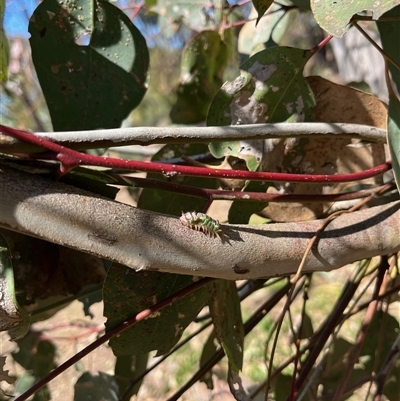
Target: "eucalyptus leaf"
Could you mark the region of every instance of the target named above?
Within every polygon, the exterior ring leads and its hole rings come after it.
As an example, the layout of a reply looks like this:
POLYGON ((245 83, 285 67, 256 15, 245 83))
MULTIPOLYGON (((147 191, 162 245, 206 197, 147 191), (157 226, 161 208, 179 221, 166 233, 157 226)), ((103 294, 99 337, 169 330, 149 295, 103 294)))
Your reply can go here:
MULTIPOLYGON (((250 202, 246 201, 236 200, 232 204, 229 210, 228 220, 232 224, 248 224, 250 219, 253 214, 258 213, 268 206, 268 202, 250 202)), ((273 184, 269 182, 255 181, 251 181, 246 183, 244 190, 251 192, 261 192, 265 193, 270 185, 273 184)))
POLYGON ((4 30, 3 23, 5 7, 5 0, 0 0, 0 83, 5 83, 8 78, 8 68, 10 52, 8 40, 6 34, 4 30))
POLYGON ((3 235, 0 232, 0 331, 9 330, 10 338, 14 340, 21 338, 26 334, 30 324, 30 316, 22 309, 21 309, 16 299, 14 281, 14 274, 9 247, 7 242, 3 235))
MULTIPOLYGON (((104 286, 104 314, 107 318, 106 327, 107 332, 123 322, 191 284, 195 278, 188 276, 154 272, 138 272, 115 263, 109 270, 104 286)), ((194 319, 204 305, 208 297, 207 288, 202 287, 185 297, 174 302, 148 318, 139 322, 135 325, 110 340, 110 346, 116 356, 129 355, 141 355, 157 349, 157 355, 162 355, 168 352, 179 340, 184 330, 194 319)))
POLYGON ((252 2, 254 6, 257 11, 258 15, 256 22, 256 26, 257 25, 264 14, 269 8, 272 5, 273 1, 274 0, 252 0, 252 2))
POLYGON ((389 98, 388 128, 387 131, 389 148, 392 161, 392 166, 395 178, 399 192, 400 192, 400 101, 395 96, 391 95, 389 98))
POLYGON ((84 372, 79 378, 75 384, 75 388, 74 401, 90 401, 94 400, 109 401, 119 401, 119 396, 118 387, 113 377, 100 371, 97 376, 89 372, 84 372))
POLYGON ((222 84, 222 75, 228 60, 228 45, 224 42, 216 31, 208 30, 200 33, 190 42, 184 51, 181 63, 181 71, 180 82, 177 89, 177 100, 170 113, 172 122, 184 124, 194 124, 205 120, 210 102, 222 84))
MULTIPOLYGON (((265 123, 270 123, 286 121, 291 122, 303 122, 311 112, 311 108, 316 104, 311 90, 301 73, 305 64, 311 56, 311 52, 293 48, 283 47, 274 47, 262 51, 249 58, 241 67, 240 74, 235 80, 226 82, 215 96, 209 110, 207 118, 207 126, 214 126, 265 123)), ((215 157, 234 156, 245 160, 249 170, 254 171, 262 164, 262 160, 267 150, 265 141, 254 141, 243 140, 209 144, 210 150, 215 157)))
POLYGON ((29 28, 33 62, 49 109, 54 129, 58 131, 120 127, 121 123, 141 101, 146 91, 149 55, 145 40, 140 32, 132 23, 124 12, 105 0, 45 0, 36 9, 30 21, 29 28))
POLYGON ((127 387, 129 386, 132 379, 137 376, 146 369, 148 360, 149 358, 149 354, 142 354, 138 355, 126 355, 120 356, 116 358, 115 371, 114 369, 115 380, 119 388, 119 393, 120 395, 124 394, 124 399, 131 399, 132 396, 137 394, 143 381, 143 378, 134 385, 129 391, 125 392, 127 387))
MULTIPOLYGON (((389 93, 389 107, 387 133, 388 137, 388 142, 392 163, 393 170, 398 189, 400 190, 400 102, 394 93, 389 93)), ((400 47, 397 40, 400 36, 400 26, 399 22, 400 16, 400 6, 398 6, 383 15, 382 19, 388 17, 394 19, 389 21, 384 20, 377 23, 381 38, 383 50, 400 66, 400 47)), ((398 90, 400 89, 400 69, 392 63, 388 61, 388 66, 391 73, 391 77, 398 90)))
MULTIPOLYGON (((138 204, 139 208, 165 213, 171 215, 180 216, 182 211, 202 211, 207 204, 208 200, 188 195, 171 192, 161 191, 156 188, 146 188, 141 192, 138 204)), ((170 144, 165 146, 153 156, 152 161, 158 161, 179 158, 183 155, 189 156, 203 154, 209 151, 206 144, 170 144)), ((217 180, 203 177, 194 177, 178 175, 172 176, 161 176, 158 174, 148 174, 147 177, 178 184, 196 187, 217 189, 218 184, 217 180)))
POLYGON ((386 12, 400 3, 400 0, 384 0, 380 1, 372 0, 355 0, 350 2, 342 0, 334 1, 330 1, 310 0, 311 8, 315 18, 319 25, 329 34, 338 37, 342 37, 346 31, 349 23, 351 19, 355 14, 366 11, 371 11, 373 20, 377 20, 386 12))
POLYGON ((215 29, 218 27, 221 20, 221 14, 220 10, 223 8, 224 0, 218 0, 211 2, 208 0, 157 0, 157 4, 150 9, 159 15, 158 21, 160 29, 167 37, 172 37, 177 31, 177 26, 183 24, 195 31, 201 31, 207 29, 215 29))
POLYGON ((244 332, 239 299, 235 282, 226 280, 215 280, 210 285, 212 291, 209 303, 210 312, 215 330, 215 334, 224 349, 229 361, 229 365, 234 372, 238 372, 242 369, 243 359, 244 332))

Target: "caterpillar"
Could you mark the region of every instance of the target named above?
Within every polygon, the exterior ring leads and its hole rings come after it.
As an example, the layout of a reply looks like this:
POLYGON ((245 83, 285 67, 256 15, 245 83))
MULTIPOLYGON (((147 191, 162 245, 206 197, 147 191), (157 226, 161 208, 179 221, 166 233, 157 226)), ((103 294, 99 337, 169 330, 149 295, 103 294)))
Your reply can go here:
POLYGON ((214 219, 207 215, 203 213, 195 212, 185 212, 187 213, 182 212, 182 217, 181 215, 180 220, 183 225, 198 231, 202 231, 206 234, 212 237, 216 237, 216 236, 220 237, 222 230, 220 227, 219 221, 214 219))

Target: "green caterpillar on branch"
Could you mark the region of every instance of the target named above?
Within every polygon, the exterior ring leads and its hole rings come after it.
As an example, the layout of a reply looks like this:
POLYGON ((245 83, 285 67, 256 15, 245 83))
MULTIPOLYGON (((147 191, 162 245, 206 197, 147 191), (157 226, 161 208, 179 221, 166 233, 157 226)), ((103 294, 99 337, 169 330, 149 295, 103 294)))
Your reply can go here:
POLYGON ((180 218, 181 223, 185 226, 198 231, 202 231, 206 234, 212 237, 218 237, 222 234, 222 230, 220 227, 219 221, 214 219, 207 215, 203 213, 195 212, 185 212, 187 213, 182 212, 182 216, 180 218))

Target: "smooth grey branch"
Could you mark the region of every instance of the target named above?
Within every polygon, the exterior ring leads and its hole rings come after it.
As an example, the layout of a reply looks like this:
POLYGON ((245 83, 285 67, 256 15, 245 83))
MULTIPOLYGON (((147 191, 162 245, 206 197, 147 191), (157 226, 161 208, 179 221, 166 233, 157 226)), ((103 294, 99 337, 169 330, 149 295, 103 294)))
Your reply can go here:
MULTIPOLYGON (((296 271, 310 239, 321 225, 321 221, 259 225, 222 225, 225 234, 222 239, 210 237, 182 225, 177 217, 142 210, 110 200, 59 182, 0 165, 0 189, 2 206, 0 210, 0 226, 115 261, 137 270, 155 270, 165 272, 232 279, 258 278, 292 274, 296 271)), ((343 215, 331 222, 308 257, 303 271, 328 271, 358 260, 384 254, 392 254, 400 251, 400 202, 393 203, 343 215)))
MULTIPOLYGON (((372 126, 356 124, 334 123, 278 123, 274 124, 260 124, 212 127, 133 127, 127 128, 83 131, 44 133, 35 133, 35 135, 47 138, 74 149, 86 149, 132 145, 144 145, 166 143, 185 143, 214 142, 230 140, 299 137, 320 136, 357 138, 368 141, 379 142, 386 142, 386 131, 372 126)), ((43 151, 43 148, 14 139, 0 133, 0 151, 4 153, 25 153, 43 151)))

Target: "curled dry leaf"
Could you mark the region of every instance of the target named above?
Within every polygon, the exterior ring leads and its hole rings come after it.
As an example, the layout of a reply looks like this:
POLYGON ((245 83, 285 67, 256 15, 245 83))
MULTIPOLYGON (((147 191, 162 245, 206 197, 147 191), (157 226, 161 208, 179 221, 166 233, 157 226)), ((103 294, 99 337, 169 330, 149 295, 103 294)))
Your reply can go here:
MULTIPOLYGON (((356 139, 338 138, 325 138, 321 136, 301 139, 277 139, 267 140, 268 155, 264 157, 263 170, 269 171, 316 174, 341 174, 361 171, 382 163, 386 161, 384 143, 366 143, 356 139)), ((316 100, 316 105, 314 109, 314 121, 330 123, 355 123, 369 125, 386 129, 387 106, 373 95, 348 87, 333 83, 320 77, 308 77, 307 81, 314 93, 316 100)), ((332 204, 314 203, 272 203, 264 209, 262 214, 276 221, 295 221, 308 220, 321 217, 331 208, 332 204)), ((328 185, 295 183, 279 184, 269 187, 268 192, 275 193, 332 194, 382 183, 382 176, 364 180, 359 183, 341 183, 328 185)))

